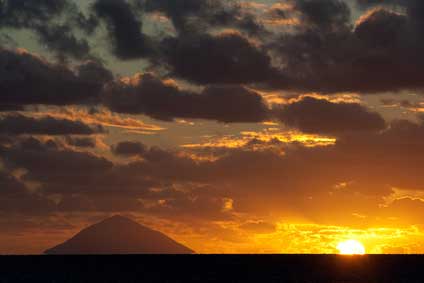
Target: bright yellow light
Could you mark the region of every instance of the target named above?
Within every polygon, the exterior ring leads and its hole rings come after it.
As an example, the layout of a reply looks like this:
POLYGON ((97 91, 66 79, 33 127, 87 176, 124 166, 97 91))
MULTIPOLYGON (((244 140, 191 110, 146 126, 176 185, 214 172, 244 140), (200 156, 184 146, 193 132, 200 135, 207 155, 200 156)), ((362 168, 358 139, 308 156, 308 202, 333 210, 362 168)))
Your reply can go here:
POLYGON ((355 240, 346 240, 348 241, 341 242, 338 244, 337 249, 338 249, 340 254, 345 255, 364 255, 365 253, 365 249, 364 247, 359 241, 355 240))

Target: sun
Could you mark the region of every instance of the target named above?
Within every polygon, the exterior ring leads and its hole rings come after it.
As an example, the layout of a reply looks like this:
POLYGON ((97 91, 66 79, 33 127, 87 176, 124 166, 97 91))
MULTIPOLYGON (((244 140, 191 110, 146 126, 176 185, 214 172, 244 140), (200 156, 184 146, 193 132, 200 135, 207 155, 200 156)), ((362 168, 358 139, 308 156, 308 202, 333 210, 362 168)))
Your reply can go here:
POLYGON ((339 254, 344 255, 363 255, 366 253, 365 248, 363 245, 363 244, 356 240, 348 240, 346 241, 340 242, 337 247, 338 251, 339 249, 339 254))

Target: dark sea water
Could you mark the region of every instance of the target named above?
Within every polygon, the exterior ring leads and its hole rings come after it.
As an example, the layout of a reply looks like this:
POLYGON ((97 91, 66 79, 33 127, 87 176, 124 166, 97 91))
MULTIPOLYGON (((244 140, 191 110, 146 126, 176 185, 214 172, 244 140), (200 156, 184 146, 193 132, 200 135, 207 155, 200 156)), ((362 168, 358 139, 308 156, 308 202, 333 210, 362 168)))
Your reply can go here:
POLYGON ((244 282, 267 282, 348 283, 352 282, 365 283, 393 282, 400 283, 405 282, 424 283, 424 256, 360 256, 356 257, 323 255, 175 255, 136 255, 132 256, 6 256, 0 257, 0 283, 11 282, 94 282, 244 282))

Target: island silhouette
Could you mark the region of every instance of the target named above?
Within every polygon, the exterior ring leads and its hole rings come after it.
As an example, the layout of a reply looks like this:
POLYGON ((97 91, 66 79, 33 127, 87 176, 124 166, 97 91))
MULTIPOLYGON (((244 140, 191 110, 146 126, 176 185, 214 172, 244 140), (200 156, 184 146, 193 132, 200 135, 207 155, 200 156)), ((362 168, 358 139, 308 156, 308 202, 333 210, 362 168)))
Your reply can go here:
POLYGON ((193 250, 179 243, 162 233, 151 229, 140 224, 128 218, 118 215, 116 215, 84 229, 70 239, 44 252, 47 255, 103 255, 107 254, 111 255, 118 254, 194 254, 193 250))

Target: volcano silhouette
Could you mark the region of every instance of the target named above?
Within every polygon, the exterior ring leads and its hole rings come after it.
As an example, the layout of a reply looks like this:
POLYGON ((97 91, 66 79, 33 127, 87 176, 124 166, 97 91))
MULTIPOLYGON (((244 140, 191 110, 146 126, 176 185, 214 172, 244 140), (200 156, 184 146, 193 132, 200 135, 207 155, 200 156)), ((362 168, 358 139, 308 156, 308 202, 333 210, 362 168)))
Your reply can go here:
POLYGON ((84 229, 72 238, 59 245, 45 251, 44 253, 48 255, 61 255, 112 254, 193 254, 194 251, 178 243, 162 233, 153 230, 141 225, 134 221, 121 216, 114 216, 84 229))

